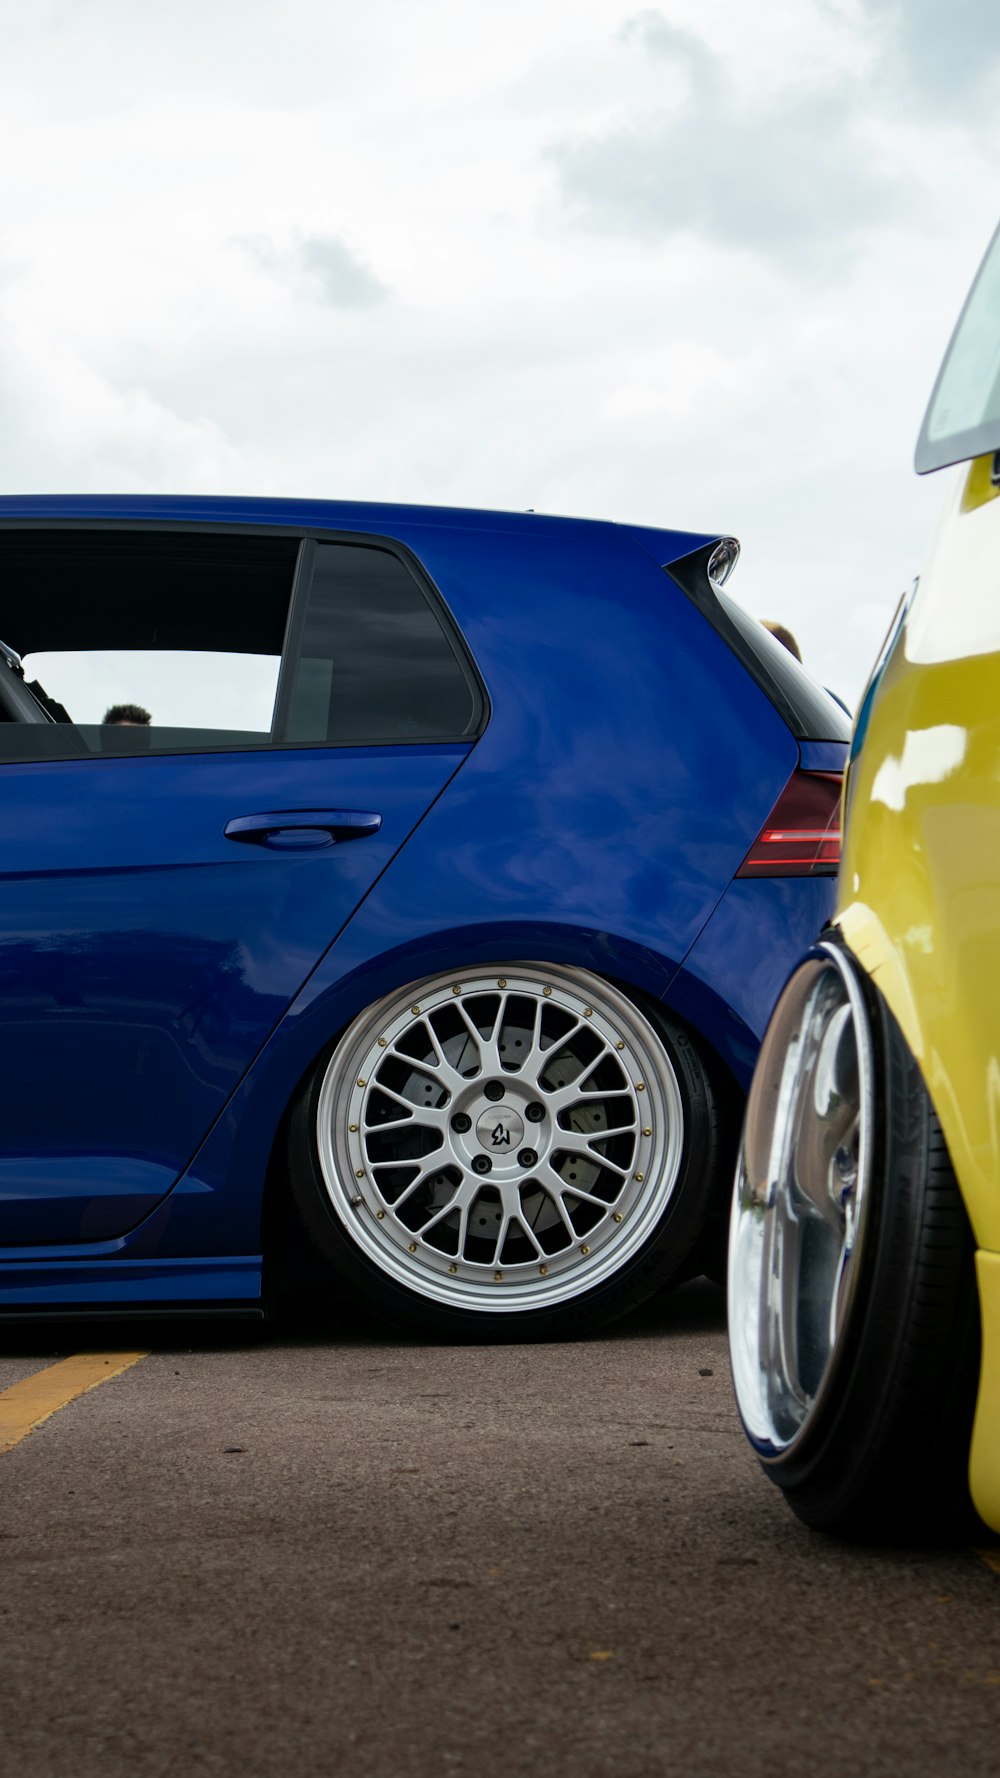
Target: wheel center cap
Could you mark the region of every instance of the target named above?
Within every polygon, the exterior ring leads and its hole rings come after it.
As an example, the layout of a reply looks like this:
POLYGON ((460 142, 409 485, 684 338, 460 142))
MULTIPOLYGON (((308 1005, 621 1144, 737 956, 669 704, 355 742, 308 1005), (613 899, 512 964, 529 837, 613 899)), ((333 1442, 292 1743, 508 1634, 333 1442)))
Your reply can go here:
POLYGON ((480 1115, 476 1124, 476 1138, 481 1149, 492 1156, 501 1158, 518 1150, 524 1139, 524 1124, 519 1114, 509 1106, 491 1104, 480 1115))

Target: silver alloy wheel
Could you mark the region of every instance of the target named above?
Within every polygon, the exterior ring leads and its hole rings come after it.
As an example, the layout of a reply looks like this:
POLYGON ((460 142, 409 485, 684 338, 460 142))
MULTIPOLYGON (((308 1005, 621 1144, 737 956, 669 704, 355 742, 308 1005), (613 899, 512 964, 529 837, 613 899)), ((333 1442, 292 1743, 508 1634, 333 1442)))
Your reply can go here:
POLYGON ((821 944, 797 970, 778 1003, 762 1047, 748 1102, 732 1212, 729 1257, 729 1339, 736 1397, 746 1431, 763 1461, 778 1464, 801 1446, 836 1373, 859 1276, 870 1190, 874 1092, 873 1056, 868 1015, 854 972, 845 954, 833 944, 821 944))
POLYGON ((328 1065, 318 1099, 316 1138, 323 1178, 332 1208, 360 1250, 399 1285, 448 1307, 497 1314, 554 1307, 611 1278, 647 1242, 664 1214, 678 1177, 683 1147, 683 1105, 675 1071, 653 1027, 627 998, 594 974, 545 964, 522 963, 431 977, 368 1008, 347 1032, 328 1065))

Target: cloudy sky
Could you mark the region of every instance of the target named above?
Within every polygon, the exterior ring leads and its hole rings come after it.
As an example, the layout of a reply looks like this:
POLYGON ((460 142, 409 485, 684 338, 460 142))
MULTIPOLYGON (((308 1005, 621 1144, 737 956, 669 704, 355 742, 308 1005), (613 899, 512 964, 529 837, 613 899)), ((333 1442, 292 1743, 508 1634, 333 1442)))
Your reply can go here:
POLYGON ((918 570, 944 490, 942 476, 917 481, 910 463, 924 404, 963 295, 1000 213, 1000 11, 995 0, 591 0, 365 0, 177 0, 155 9, 120 0, 0 0, 0 144, 4 225, 0 238, 0 490, 227 492, 424 501, 542 510, 735 533, 745 551, 731 588, 758 615, 781 617, 799 633, 808 666, 854 702, 898 596, 918 570))

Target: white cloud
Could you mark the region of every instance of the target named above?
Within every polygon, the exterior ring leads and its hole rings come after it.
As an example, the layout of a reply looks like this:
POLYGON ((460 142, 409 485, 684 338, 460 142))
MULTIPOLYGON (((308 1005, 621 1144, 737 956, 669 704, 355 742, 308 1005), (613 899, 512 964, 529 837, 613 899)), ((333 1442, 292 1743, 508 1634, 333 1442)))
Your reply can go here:
POLYGON ((940 0, 859 0, 863 15, 884 29, 887 61, 891 56, 892 71, 907 103, 915 101, 936 111, 959 113, 970 122, 970 107, 988 106, 995 95, 1000 54, 1000 37, 994 0, 950 0, 943 6, 940 0))
POLYGON ((369 308, 385 300, 390 292, 343 241, 332 235, 309 235, 295 238, 287 245, 280 245, 267 236, 248 236, 237 242, 266 270, 291 283, 307 296, 312 295, 336 308, 369 308))
POLYGON ((944 55, 935 8, 880 0, 685 0, 646 9, 624 0, 512 0, 502 9, 472 8, 455 0, 370 0, 365 9, 310 0, 175 0, 171 8, 137 8, 131 0, 1 1, 0 140, 5 223, 0 270, 0 484, 8 490, 91 489, 263 492, 542 508, 737 533, 745 551, 732 588, 754 611, 788 620, 818 676, 854 698, 899 593, 918 569, 939 490, 913 480, 909 456, 938 358, 994 218, 998 128, 988 99, 1000 29, 965 0, 957 26, 965 59, 944 55), (962 88, 966 110, 942 102, 962 88))

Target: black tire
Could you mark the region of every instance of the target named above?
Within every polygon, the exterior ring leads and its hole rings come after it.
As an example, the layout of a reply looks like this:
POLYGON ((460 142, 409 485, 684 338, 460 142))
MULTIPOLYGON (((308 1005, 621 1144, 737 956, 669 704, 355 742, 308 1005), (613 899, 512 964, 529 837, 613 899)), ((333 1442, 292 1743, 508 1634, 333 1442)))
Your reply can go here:
POLYGON ((830 1388, 802 1436, 783 1457, 762 1464, 801 1520, 812 1528, 863 1541, 942 1542, 968 1530, 975 1521, 968 1490, 967 1466, 979 1366, 979 1320, 972 1234, 940 1126, 918 1068, 886 1003, 870 984, 862 983, 869 1016, 876 1087, 871 1197, 862 1266, 845 1330, 843 1353, 830 1388))
POLYGON ((715 1057, 708 1060, 709 1075, 721 1134, 721 1164, 717 1171, 715 1188, 709 1199, 703 1225, 686 1259, 669 1280, 667 1288, 672 1289, 702 1277, 718 1288, 726 1288, 732 1185, 745 1102, 745 1097, 732 1077, 715 1057))
MULTIPOLYGON (((371 1176, 355 1189, 354 1178, 379 1174, 368 1149, 352 1153, 351 1144, 379 1137, 356 1111, 358 1090, 374 1106, 382 1060, 373 1048, 408 1003, 416 1023, 403 1031, 409 1058, 418 1046, 412 1033, 432 1016, 444 1032, 449 1003, 433 998, 448 976, 410 985, 363 1015, 315 1064, 293 1103, 288 1123, 287 1170, 290 1195, 306 1237, 324 1262, 336 1297, 348 1296, 394 1324, 430 1337, 502 1342, 584 1336, 622 1316, 656 1292, 685 1259, 701 1229, 708 1207, 731 1176, 736 1134, 723 1121, 708 1072, 690 1035, 654 1006, 639 1003, 588 973, 545 964, 510 964, 468 971, 450 990, 484 1002, 491 983, 511 999, 539 997, 538 1021, 585 1001, 588 1041, 598 1027, 615 1036, 628 1080, 607 1091, 621 1107, 627 1089, 639 1116, 634 1139, 656 1149, 654 1105, 663 1104, 672 1129, 660 1148, 670 1165, 669 1189, 651 1175, 646 1181, 638 1159, 627 1163, 630 1176, 618 1199, 609 1199, 591 1237, 579 1236, 579 1249, 556 1254, 551 1269, 564 1268, 548 1301, 546 1280, 526 1280, 526 1264, 509 1285, 508 1306, 496 1313, 490 1300, 479 1306, 479 1281, 457 1280, 464 1299, 453 1304, 448 1270, 469 1272, 463 1252, 448 1267, 434 1251, 430 1294, 422 1291, 417 1259, 398 1257, 384 1230, 396 1211, 375 1195, 371 1176), (522 1309, 513 1293, 517 1280, 531 1284, 532 1306, 522 1309), (591 1243, 602 1268, 598 1275, 575 1255, 591 1255, 591 1243), (630 1215, 640 1234, 630 1244, 620 1229, 630 1215), (657 1080, 669 1084, 666 1098, 657 1099, 657 1080), (640 1072, 643 1076, 639 1098, 631 1091, 640 1072), (376 1204, 383 1214, 373 1228, 376 1204)), ((579 1125, 558 1124, 552 1119, 551 1153, 560 1156, 559 1140, 604 1140, 601 1153, 614 1152, 612 1138, 575 1135, 579 1125)), ((458 1166, 460 1144, 448 1135, 447 1161, 468 1191, 489 1191, 458 1166)), ((619 1065, 607 1035, 598 1068, 612 1070, 619 1065)), ((543 1141, 542 1125, 521 1121, 524 1139, 543 1141)), ((513 1113, 519 1073, 504 1073, 513 1113)), ((491 1276, 505 1280, 517 1267, 505 1258, 491 1276)), ((390 1035, 381 1056, 391 1062, 395 1039, 390 1035)), ((566 1046, 582 1042, 580 1025, 566 1046)), ((474 1124, 468 1142, 478 1141, 480 1124, 474 1124)), ((572 1187, 565 1188, 565 1203, 574 1203, 572 1187)), ((416 1228, 411 1252, 422 1245, 416 1228)), ((600 1077, 580 1071, 580 1081, 600 1077)), ((479 1105, 469 1098, 473 1118, 479 1105)))

